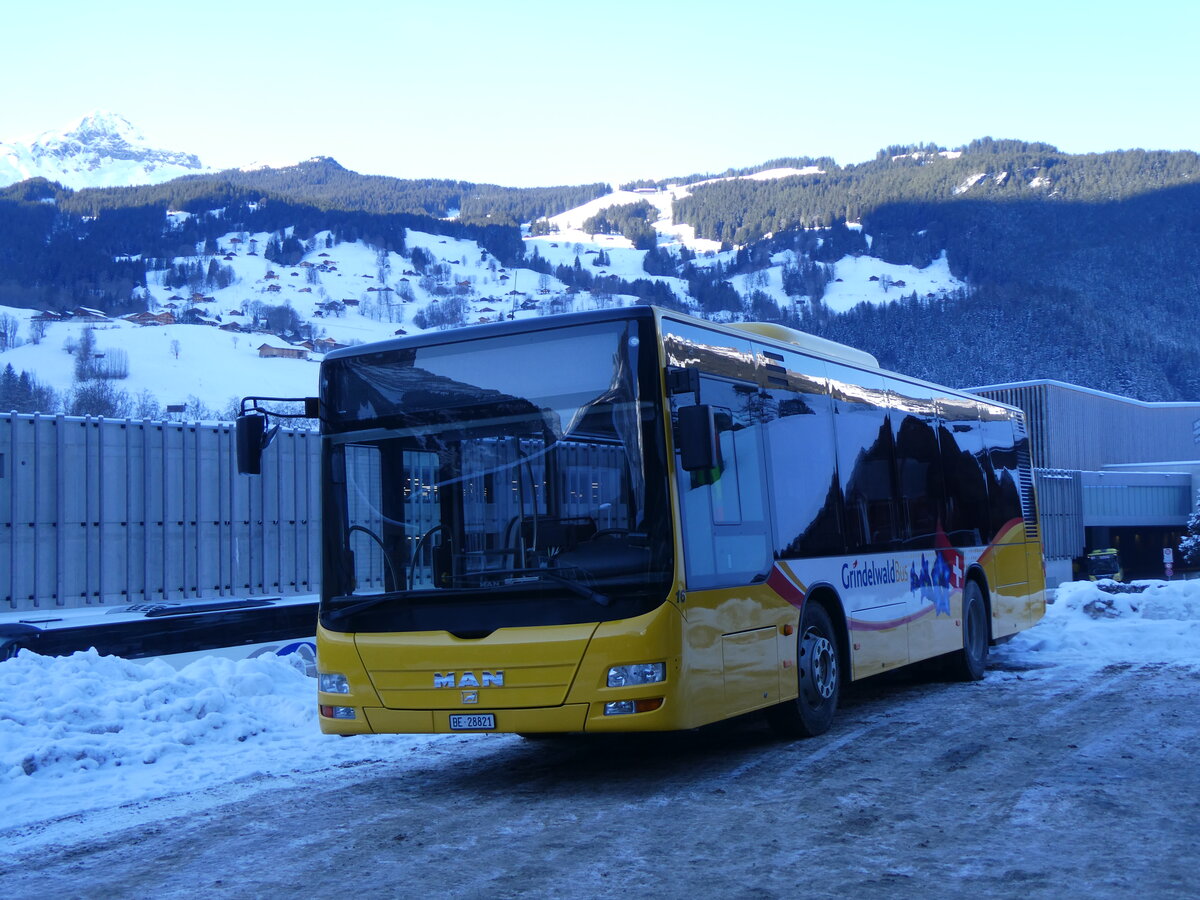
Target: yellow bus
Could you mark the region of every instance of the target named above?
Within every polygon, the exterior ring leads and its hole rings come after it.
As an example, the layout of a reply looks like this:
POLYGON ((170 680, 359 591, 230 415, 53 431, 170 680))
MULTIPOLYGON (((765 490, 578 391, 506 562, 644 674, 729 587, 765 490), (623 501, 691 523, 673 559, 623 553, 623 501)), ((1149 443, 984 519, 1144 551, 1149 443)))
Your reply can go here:
MULTIPOLYGON (((844 683, 938 656, 957 679, 982 679, 990 646, 1034 624, 1044 613, 1044 572, 1026 433, 1020 411, 884 370, 864 352, 772 324, 719 325, 660 309, 639 307, 502 323, 392 340, 331 352, 321 365, 323 569, 317 638, 319 723, 326 733, 512 732, 526 734, 689 729, 760 710, 780 734, 806 736, 828 730, 844 683)), ((246 398, 239 442, 254 471, 266 424, 258 398, 246 398)))

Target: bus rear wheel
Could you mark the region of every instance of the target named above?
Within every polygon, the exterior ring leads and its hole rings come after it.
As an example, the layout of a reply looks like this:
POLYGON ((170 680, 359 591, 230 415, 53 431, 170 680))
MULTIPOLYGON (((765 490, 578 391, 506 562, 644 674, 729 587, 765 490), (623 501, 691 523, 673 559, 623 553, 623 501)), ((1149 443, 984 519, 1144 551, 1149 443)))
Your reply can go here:
POLYGON ((987 609, 978 582, 968 581, 963 589, 962 616, 963 648, 947 657, 947 671, 951 678, 961 681, 977 681, 983 678, 987 667, 989 642, 987 609))
POLYGON ((837 706, 841 683, 841 670, 833 625, 826 610, 819 603, 805 603, 798 637, 796 666, 798 685, 798 697, 770 708, 766 712, 768 723, 777 734, 786 737, 811 737, 824 733, 830 728, 837 706))

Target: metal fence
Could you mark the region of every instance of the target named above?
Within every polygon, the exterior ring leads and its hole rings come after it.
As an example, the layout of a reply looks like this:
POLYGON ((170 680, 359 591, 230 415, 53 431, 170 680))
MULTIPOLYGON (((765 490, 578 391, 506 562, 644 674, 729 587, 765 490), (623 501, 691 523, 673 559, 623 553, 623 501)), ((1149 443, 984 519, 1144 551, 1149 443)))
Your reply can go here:
POLYGON ((1047 559, 1069 559, 1083 555, 1085 546, 1081 472, 1076 470, 1034 469, 1044 553, 1047 559))
POLYGON ((233 425, 4 414, 0 416, 0 611, 82 607, 215 597, 315 593, 319 588, 319 434, 281 430, 264 459, 262 476, 240 476, 236 470, 233 425))

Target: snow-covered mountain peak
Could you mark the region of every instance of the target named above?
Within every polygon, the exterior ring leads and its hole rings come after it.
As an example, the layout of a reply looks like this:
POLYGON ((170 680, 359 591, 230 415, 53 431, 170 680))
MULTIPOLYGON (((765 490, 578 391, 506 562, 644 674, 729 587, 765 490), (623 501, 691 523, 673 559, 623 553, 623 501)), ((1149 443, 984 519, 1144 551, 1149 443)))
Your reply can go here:
POLYGON ((0 142, 0 186, 35 177, 43 177, 73 188, 120 186, 164 182, 180 176, 208 171, 194 154, 155 148, 150 146, 141 132, 124 117, 114 112, 97 111, 87 115, 64 131, 45 132, 28 144, 0 142))
MULTIPOLYGON (((108 111, 97 111, 84 117, 68 131, 63 134, 64 138, 94 145, 104 143, 117 144, 136 144, 145 143, 145 137, 129 120, 119 114, 108 111)), ((52 133, 48 133, 42 138, 52 138, 52 133)))

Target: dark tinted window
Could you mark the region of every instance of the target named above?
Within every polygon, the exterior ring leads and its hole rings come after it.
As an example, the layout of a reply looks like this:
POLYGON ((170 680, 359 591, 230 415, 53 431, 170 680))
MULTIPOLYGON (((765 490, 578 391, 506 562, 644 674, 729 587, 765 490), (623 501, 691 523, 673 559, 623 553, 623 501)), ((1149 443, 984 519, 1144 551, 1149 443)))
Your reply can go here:
POLYGON ((768 453, 775 507, 775 548, 780 557, 787 558, 843 553, 845 549, 840 522, 842 499, 837 475, 833 425, 833 401, 829 394, 823 362, 795 354, 786 354, 781 364, 786 367, 787 389, 773 389, 769 392, 776 400, 778 417, 767 426, 768 453))
POLYGON ((945 530, 953 546, 979 546, 990 538, 987 479, 985 473, 985 450, 978 403, 955 397, 941 397, 939 401, 940 421, 939 432, 945 490, 945 530))
POLYGON ((894 520, 893 445, 888 413, 886 383, 882 376, 831 363, 827 366, 836 407, 835 428, 840 485, 844 501, 844 525, 848 551, 877 551, 895 547, 897 537, 894 520))
POLYGON ((943 480, 941 470, 935 397, 931 389, 889 379, 891 416, 896 462, 896 507, 899 538, 906 548, 934 548, 936 534, 944 518, 943 480))

